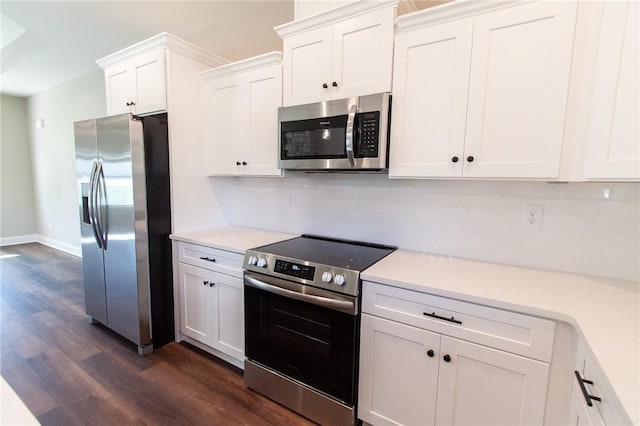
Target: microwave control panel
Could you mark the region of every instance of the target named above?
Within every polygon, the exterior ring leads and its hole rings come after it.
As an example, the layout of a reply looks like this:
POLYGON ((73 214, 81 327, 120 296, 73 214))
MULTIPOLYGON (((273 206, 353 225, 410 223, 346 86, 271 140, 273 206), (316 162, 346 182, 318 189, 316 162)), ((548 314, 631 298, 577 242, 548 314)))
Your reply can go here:
POLYGON ((359 137, 357 138, 356 157, 360 158, 373 157, 378 157, 379 124, 380 118, 380 114, 379 110, 374 112, 367 112, 358 114, 358 125, 359 137))

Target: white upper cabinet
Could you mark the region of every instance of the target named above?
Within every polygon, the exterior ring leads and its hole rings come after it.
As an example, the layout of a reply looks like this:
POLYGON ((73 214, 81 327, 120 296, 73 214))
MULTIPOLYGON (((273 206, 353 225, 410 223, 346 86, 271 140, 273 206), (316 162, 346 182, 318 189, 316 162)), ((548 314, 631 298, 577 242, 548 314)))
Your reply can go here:
POLYGON ((554 179, 559 174, 566 105, 570 74, 576 13, 576 2, 536 2, 511 3, 483 2, 452 3, 399 18, 395 49, 390 166, 390 177, 450 177, 554 179))
POLYGON ((113 115, 128 112, 139 114, 151 113, 166 110, 165 69, 164 48, 159 48, 139 54, 135 57, 104 68, 107 106, 107 115, 113 115))
POLYGON ((205 114, 207 153, 205 157, 207 174, 212 175, 247 175, 258 176, 281 175, 281 170, 277 168, 278 127, 277 110, 281 105, 282 93, 282 70, 280 65, 282 56, 279 51, 213 69, 202 73, 205 89, 205 114))
POLYGON ((200 62, 215 65, 224 64, 225 60, 166 33, 162 33, 96 61, 104 71, 107 108, 107 115, 114 115, 129 112, 138 115, 146 115, 167 110, 167 85, 166 72, 167 67, 166 51, 170 49, 200 62))
POLYGON ((310 103, 320 99, 325 99, 329 96, 330 90, 332 68, 331 63, 331 51, 332 47, 331 38, 332 30, 330 26, 303 33, 295 37, 285 39, 283 43, 284 52, 283 67, 283 102, 284 106, 299 104, 310 103))
POLYGON ((283 105, 288 106, 389 91, 391 87, 394 22, 396 11, 397 0, 385 0, 380 2, 358 2, 314 16, 279 26, 274 28, 283 39, 283 105))
POLYGON ((469 20, 422 28, 399 35, 396 41, 395 52, 391 130, 390 176, 418 176, 460 177, 462 173, 467 105, 473 22, 469 20))
POLYGON ((640 180, 640 163, 639 98, 640 94, 639 75, 639 5, 637 1, 603 1, 601 26, 592 99, 584 174, 585 179, 606 180, 640 180))

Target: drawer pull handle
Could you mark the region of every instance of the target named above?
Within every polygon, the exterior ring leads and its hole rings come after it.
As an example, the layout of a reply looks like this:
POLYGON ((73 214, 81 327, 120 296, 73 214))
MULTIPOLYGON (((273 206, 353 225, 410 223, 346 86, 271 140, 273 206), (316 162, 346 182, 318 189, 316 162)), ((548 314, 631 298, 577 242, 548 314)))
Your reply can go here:
POLYGON ((438 315, 433 312, 431 313, 423 312, 423 315, 438 319, 439 319, 443 320, 461 325, 463 324, 460 320, 456 320, 453 316, 449 318, 438 315))
POLYGON ((588 406, 593 406, 591 401, 593 400, 601 402, 601 398, 596 396, 590 395, 585 387, 585 383, 593 385, 592 381, 585 379, 581 377, 579 371, 575 370, 575 375, 578 382, 584 398, 588 406))
POLYGON ((204 260, 212 262, 216 262, 216 259, 215 258, 201 257, 199 258, 202 260, 204 260))

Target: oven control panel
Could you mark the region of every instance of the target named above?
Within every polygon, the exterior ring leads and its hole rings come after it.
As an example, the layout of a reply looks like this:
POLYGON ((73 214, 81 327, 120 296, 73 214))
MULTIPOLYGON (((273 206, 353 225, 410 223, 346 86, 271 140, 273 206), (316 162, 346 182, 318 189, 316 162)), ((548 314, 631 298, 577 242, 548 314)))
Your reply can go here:
POLYGON ((255 251, 249 249, 245 255, 243 266, 245 270, 251 271, 273 276, 308 285, 354 296, 359 295, 359 272, 353 270, 338 268, 332 266, 293 259, 255 251))
POLYGON ((314 277, 316 268, 313 266, 306 265, 285 261, 280 259, 276 259, 274 267, 274 272, 294 277, 312 281, 314 280, 314 277))

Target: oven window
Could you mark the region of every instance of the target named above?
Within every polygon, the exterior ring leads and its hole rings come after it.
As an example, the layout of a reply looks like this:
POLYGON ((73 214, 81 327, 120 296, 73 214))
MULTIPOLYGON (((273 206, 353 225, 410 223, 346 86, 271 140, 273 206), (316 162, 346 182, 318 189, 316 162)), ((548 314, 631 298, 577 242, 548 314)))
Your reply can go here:
POLYGON ((326 118, 303 120, 281 123, 281 160, 300 159, 322 159, 347 158, 345 143, 347 115, 341 115, 326 118))
POLYGON ((351 406, 355 400, 356 378, 356 369, 359 317, 291 299, 250 287, 245 286, 245 351, 248 358, 324 393, 351 406))

